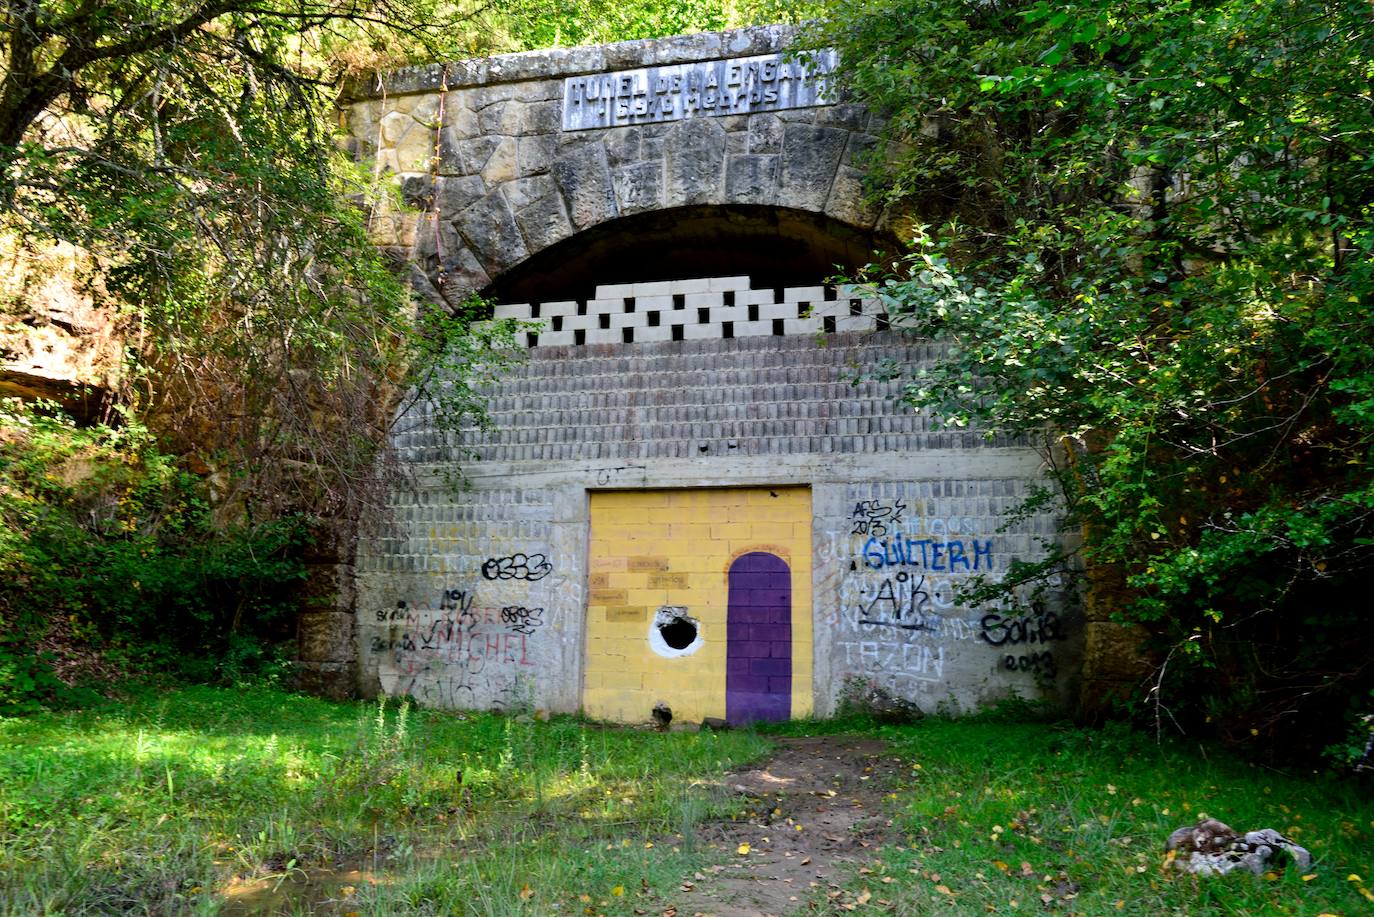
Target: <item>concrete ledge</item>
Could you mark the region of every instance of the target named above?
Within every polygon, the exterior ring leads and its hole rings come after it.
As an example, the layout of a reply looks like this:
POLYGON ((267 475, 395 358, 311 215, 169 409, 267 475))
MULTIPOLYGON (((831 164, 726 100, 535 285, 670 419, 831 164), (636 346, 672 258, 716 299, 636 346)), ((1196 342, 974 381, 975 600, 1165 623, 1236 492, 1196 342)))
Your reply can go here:
POLYGON ((707 32, 656 39, 627 41, 603 45, 547 49, 476 59, 413 66, 346 83, 341 94, 341 104, 363 100, 515 82, 568 77, 643 66, 673 64, 779 52, 788 47, 798 32, 793 26, 767 25, 717 32, 707 32))

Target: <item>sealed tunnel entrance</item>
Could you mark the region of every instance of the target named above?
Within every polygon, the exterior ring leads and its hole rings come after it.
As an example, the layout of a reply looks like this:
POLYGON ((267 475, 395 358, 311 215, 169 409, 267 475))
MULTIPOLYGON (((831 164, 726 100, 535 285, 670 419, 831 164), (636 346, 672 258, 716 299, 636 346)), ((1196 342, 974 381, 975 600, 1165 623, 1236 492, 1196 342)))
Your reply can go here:
POLYGON ((675 721, 699 722, 705 717, 726 718, 728 705, 736 719, 780 719, 812 712, 812 637, 810 609, 811 495, 809 487, 776 487, 592 492, 590 503, 590 554, 583 709, 592 717, 623 721, 640 720, 659 701, 671 707, 675 721), (730 667, 737 654, 758 655, 761 648, 763 661, 743 660, 750 673, 743 682, 731 677, 730 667), (778 567, 793 576, 781 593, 776 576, 778 567), (776 604, 780 599, 788 603, 785 623, 776 604), (791 621, 792 603, 807 611, 791 621), (761 691, 751 678, 762 672, 761 691))

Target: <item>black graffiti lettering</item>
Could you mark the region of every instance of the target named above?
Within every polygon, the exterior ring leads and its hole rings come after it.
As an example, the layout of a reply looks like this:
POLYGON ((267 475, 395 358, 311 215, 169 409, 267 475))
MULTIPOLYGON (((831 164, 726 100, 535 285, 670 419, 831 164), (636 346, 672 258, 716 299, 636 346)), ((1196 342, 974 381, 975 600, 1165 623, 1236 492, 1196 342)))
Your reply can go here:
POLYGON ((1053 653, 1049 651, 1018 656, 1010 655, 1005 656, 1002 661, 1002 668, 1012 671, 1030 672, 1050 678, 1057 677, 1057 662, 1053 653))
POLYGON ((926 589, 926 579, 923 575, 912 579, 905 574, 900 574, 895 578, 884 578, 871 601, 860 607, 859 623, 891 627, 916 631, 932 631, 937 628, 928 613, 931 599, 930 593, 926 589))
POLYGON ((446 589, 442 591, 438 610, 445 611, 456 611, 465 612, 471 608, 475 599, 475 594, 466 590, 456 589, 446 589))
POLYGON ((483 563, 481 570, 483 577, 489 580, 506 580, 519 579, 534 581, 542 579, 552 571, 552 565, 543 554, 531 554, 518 553, 507 557, 490 558, 483 563))
POLYGON ((1000 647, 1008 645, 1015 646, 1025 644, 1045 644, 1066 639, 1063 626, 1057 614, 1049 611, 1037 611, 1030 616, 1007 617, 994 613, 984 615, 980 622, 982 629, 980 637, 991 646, 1000 647))
POLYGON ((500 616, 502 623, 508 626, 512 632, 522 634, 532 634, 536 629, 544 624, 543 617, 544 608, 528 608, 521 606, 508 606, 501 609, 500 616))
POLYGON ((902 513, 908 508, 899 499, 888 505, 879 500, 865 500, 857 502, 851 517, 853 521, 852 534, 880 536, 886 535, 892 528, 900 525, 902 521, 902 513))
POLYGON ((403 600, 397 602, 396 608, 391 610, 378 610, 376 613, 376 620, 380 623, 384 623, 389 621, 404 620, 407 616, 408 612, 407 603, 403 600))

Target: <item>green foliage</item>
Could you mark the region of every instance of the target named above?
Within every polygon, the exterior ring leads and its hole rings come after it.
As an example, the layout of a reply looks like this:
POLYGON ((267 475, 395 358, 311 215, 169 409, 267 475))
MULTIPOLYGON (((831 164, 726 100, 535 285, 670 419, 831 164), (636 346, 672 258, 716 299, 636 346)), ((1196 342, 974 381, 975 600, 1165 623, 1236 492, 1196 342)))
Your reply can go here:
POLYGON ((686 0, 682 2, 617 3, 610 0, 555 0, 551 3, 534 0, 518 0, 479 15, 492 31, 472 32, 473 50, 523 50, 643 39, 769 23, 796 23, 819 15, 824 5, 818 2, 786 3, 774 0, 686 0))
POLYGON ((55 676, 54 664, 70 681, 102 675, 109 666, 200 679, 236 679, 274 672, 280 665, 269 644, 290 635, 291 590, 304 574, 300 558, 305 529, 300 520, 285 516, 252 527, 215 525, 204 480, 179 468, 138 424, 77 428, 58 411, 22 406, 11 400, 0 409, 0 637, 0 712, 86 699, 55 676))
POLYGON ((1321 746, 1342 728, 1347 698, 1367 704, 1374 677, 1364 581, 1374 566, 1374 220, 1374 117, 1364 93, 1374 52, 1367 5, 1353 0, 1142 2, 888 0, 839 10, 824 37, 841 45, 847 77, 860 98, 891 114, 889 162, 875 169, 874 193, 914 211, 923 222, 907 258, 872 279, 890 312, 914 332, 950 343, 940 366, 909 378, 907 398, 952 423, 1044 441, 1063 491, 1070 524, 1086 533, 1083 560, 1120 593, 1097 596, 1122 620, 1145 625, 1169 665, 1157 697, 1185 727, 1209 721, 1235 740, 1260 736, 1290 751, 1321 746))
POLYGON ((1370 878, 1374 807, 1347 778, 1289 776, 1242 762, 1223 751, 1177 740, 1159 742, 1118 722, 1100 730, 995 719, 928 720, 911 727, 886 727, 878 731, 909 775, 895 788, 894 827, 909 843, 876 851, 861 864, 868 872, 850 878, 844 886, 851 896, 866 888, 892 902, 892 913, 1014 913, 1026 911, 1134 915, 1365 913, 1374 890, 1370 878), (1197 879, 1165 866, 1164 841, 1175 828, 1194 824, 1203 813, 1242 831, 1274 828, 1310 850, 1315 864, 1307 874, 1281 866, 1262 878, 1243 874, 1197 879))
MULTIPOLYGON (((561 716, 546 724, 489 714, 459 715, 373 704, 333 704, 265 688, 137 690, 119 703, 73 712, 0 719, 0 913, 207 912, 225 903, 221 892, 237 878, 235 905, 258 912, 305 913, 356 893, 352 908, 364 913, 472 913, 475 903, 499 899, 502 908, 532 914, 580 911, 583 892, 607 898, 616 884, 636 891, 644 880, 666 890, 702 864, 704 853, 675 850, 663 837, 684 828, 684 811, 696 817, 721 815, 726 806, 700 786, 768 750, 765 741, 745 733, 664 734, 606 729, 561 716), (527 906, 517 894, 526 883, 538 892, 527 906), (377 885, 358 881, 355 869, 377 874, 377 885), (310 884, 292 883, 301 868, 312 870, 310 884)), ((612 913, 629 916, 634 898, 627 894, 612 913)))

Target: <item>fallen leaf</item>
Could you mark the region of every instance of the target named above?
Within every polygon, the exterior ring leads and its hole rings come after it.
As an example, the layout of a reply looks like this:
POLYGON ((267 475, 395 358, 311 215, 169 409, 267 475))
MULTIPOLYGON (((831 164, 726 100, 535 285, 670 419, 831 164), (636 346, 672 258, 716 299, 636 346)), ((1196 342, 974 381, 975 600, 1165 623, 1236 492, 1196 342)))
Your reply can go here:
POLYGON ((751 848, 750 843, 741 843, 737 849, 737 854, 742 856, 750 854, 751 848))
POLYGON ((519 891, 519 898, 524 901, 528 901, 533 897, 535 893, 528 883, 525 883, 519 891))
POLYGON ((625 891, 623 884, 612 887, 611 892, 612 896, 619 897, 624 895, 625 891))
POLYGON ((809 865, 812 861, 812 857, 808 856, 801 860, 800 865, 809 865))
POLYGON ((856 898, 856 903, 860 905, 866 904, 870 900, 872 896, 869 890, 865 888, 856 898))
POLYGON ((953 896, 953 892, 945 885, 941 884, 935 887, 937 892, 949 896, 953 896))

